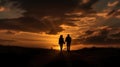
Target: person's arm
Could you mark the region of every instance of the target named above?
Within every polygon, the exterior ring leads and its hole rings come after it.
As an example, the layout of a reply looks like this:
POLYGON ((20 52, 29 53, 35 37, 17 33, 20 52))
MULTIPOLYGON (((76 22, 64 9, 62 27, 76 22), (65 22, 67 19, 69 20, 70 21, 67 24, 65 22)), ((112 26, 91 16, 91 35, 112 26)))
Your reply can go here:
POLYGON ((63 39, 63 44, 65 44, 64 37, 63 39))
POLYGON ((67 40, 67 38, 65 38, 65 43, 67 40))

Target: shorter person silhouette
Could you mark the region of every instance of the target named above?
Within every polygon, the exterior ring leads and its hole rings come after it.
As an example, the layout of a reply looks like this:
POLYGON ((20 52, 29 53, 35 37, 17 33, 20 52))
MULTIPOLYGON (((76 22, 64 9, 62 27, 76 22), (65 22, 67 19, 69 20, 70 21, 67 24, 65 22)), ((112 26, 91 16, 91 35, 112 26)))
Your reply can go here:
POLYGON ((65 44, 64 40, 63 35, 60 35, 59 40, 60 51, 62 51, 63 47, 63 44, 65 44))
POLYGON ((68 53, 70 50, 71 41, 72 39, 69 34, 68 34, 65 40, 67 48, 68 53))

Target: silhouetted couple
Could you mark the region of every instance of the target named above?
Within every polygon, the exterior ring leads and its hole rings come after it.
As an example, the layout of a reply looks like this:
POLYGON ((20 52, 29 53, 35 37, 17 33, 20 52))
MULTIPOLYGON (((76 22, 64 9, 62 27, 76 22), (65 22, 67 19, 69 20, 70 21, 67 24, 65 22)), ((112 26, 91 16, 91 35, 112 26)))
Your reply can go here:
POLYGON ((63 36, 64 35, 60 35, 59 40, 60 51, 62 51, 64 43, 65 44, 66 43, 68 53, 70 50, 71 40, 72 40, 69 34, 68 34, 66 38, 65 37, 65 42, 63 36))

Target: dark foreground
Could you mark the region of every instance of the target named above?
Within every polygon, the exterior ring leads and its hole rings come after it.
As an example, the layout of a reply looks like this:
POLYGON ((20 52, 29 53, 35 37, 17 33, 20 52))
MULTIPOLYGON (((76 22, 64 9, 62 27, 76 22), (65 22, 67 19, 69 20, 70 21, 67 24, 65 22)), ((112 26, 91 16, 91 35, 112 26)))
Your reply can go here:
POLYGON ((120 49, 116 48, 87 48, 75 51, 74 51, 68 52, 70 53, 63 51, 65 52, 54 51, 56 50, 40 49, 30 48, 14 47, 10 47, 0 46, 0 67, 110 67, 108 66, 116 67, 120 67, 120 49))

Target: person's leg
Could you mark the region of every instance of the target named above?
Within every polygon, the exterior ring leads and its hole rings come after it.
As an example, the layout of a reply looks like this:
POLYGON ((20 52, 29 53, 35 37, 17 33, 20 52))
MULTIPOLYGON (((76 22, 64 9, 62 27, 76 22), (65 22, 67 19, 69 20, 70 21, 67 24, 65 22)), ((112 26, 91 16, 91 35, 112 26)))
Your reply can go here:
POLYGON ((67 53, 69 51, 69 47, 67 47, 67 53))
POLYGON ((60 47, 60 51, 62 51, 63 45, 61 43, 60 47))
POLYGON ((68 46, 68 51, 70 51, 70 46, 68 46))
POLYGON ((67 50, 69 53, 70 49, 70 44, 68 44, 67 46, 67 50))
POLYGON ((68 50, 68 44, 67 46, 67 52, 68 50))

